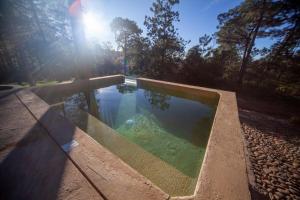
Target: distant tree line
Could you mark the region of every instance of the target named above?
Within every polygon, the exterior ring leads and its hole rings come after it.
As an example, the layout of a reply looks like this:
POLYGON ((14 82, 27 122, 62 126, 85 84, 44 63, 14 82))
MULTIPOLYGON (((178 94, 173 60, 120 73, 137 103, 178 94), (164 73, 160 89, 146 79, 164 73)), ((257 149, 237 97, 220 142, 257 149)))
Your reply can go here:
MULTIPOLYGON (((65 80, 74 77, 81 77, 78 74, 78 68, 76 68, 78 57, 76 50, 76 43, 74 40, 72 32, 72 26, 68 9, 70 1, 54 0, 4 0, 0 2, 0 82, 4 83, 19 82, 27 82, 33 85, 39 80, 65 80)), ((115 73, 120 73, 121 65, 119 60, 120 52, 114 51, 112 45, 108 43, 94 45, 88 50, 89 54, 90 76, 97 76, 115 73)))
MULTIPOLYGON (((217 16, 219 22, 216 34, 199 36, 199 43, 185 51, 186 46, 189 42, 180 37, 174 24, 180 21, 179 14, 174 7, 180 0, 155 0, 150 8, 151 16, 145 16, 144 24, 148 33, 143 37, 141 28, 133 20, 117 17, 111 23, 111 28, 120 51, 115 51, 109 43, 95 45, 90 49, 91 59, 89 76, 96 76, 123 72, 122 65, 128 65, 130 74, 203 86, 236 89, 251 88, 291 96, 299 96, 300 90, 300 23, 300 6, 296 0, 245 0, 239 5, 217 16), (270 39, 275 43, 269 48, 257 48, 256 43, 259 38, 270 39)), ((72 34, 72 28, 67 11, 68 3, 57 0, 50 1, 42 0, 5 0, 0 2, 0 27, 1 31, 0 40, 0 66, 2 82, 25 81, 44 79, 67 79, 76 75, 74 68, 76 54, 72 34)))
POLYGON ((299 47, 300 43, 300 7, 297 1, 291 0, 279 1, 261 0, 246 0, 234 8, 217 16, 219 23, 217 32, 212 35, 204 35, 199 38, 199 43, 184 52, 184 50, 188 41, 184 41, 179 35, 174 23, 179 21, 179 12, 174 10, 174 5, 180 2, 177 0, 156 0, 150 9, 153 15, 145 17, 145 25, 147 29, 147 37, 144 38, 140 36, 138 40, 142 41, 139 46, 131 45, 127 52, 135 51, 142 48, 142 54, 135 54, 132 59, 142 58, 140 63, 132 63, 130 66, 133 72, 141 75, 159 79, 169 80, 191 84, 233 89, 250 88, 278 94, 300 96, 300 51, 299 47), (256 44, 256 40, 260 38, 268 38, 275 42, 270 48, 257 49, 256 44))
POLYGON ((6 0, 0 2, 0 58, 1 81, 11 82, 12 81, 26 81, 31 82, 35 79, 42 79, 47 77, 52 78, 52 77, 65 78, 60 76, 64 70, 73 64, 69 63, 72 51, 69 34, 66 34, 66 15, 65 6, 62 1, 43 1, 21 0, 6 0))

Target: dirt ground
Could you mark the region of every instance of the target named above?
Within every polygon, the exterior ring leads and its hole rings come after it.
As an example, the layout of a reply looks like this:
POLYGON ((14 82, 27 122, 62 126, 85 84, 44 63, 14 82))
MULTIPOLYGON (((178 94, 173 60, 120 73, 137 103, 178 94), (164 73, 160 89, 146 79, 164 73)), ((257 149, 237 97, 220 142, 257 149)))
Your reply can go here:
POLYGON ((290 118, 294 116, 300 116, 298 101, 289 102, 280 100, 259 100, 255 98, 238 96, 239 116, 243 133, 245 137, 246 151, 248 155, 249 184, 252 195, 252 199, 300 199, 300 127, 291 123, 290 118))

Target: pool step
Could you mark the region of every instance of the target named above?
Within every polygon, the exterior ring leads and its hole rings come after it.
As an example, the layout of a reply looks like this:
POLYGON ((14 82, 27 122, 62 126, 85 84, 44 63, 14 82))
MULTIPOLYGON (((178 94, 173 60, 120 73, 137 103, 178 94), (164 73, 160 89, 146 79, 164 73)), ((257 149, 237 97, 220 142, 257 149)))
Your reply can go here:
MULTIPOLYGON (((78 109, 78 116, 85 116, 86 122, 84 126, 80 127, 94 139, 119 157, 126 163, 143 175, 164 191, 172 196, 187 195, 192 195, 194 191, 197 180, 197 178, 187 176, 172 166, 148 152, 139 146, 131 142, 111 128, 96 118, 85 111, 78 109)), ((73 117, 72 121, 76 122, 73 117)))

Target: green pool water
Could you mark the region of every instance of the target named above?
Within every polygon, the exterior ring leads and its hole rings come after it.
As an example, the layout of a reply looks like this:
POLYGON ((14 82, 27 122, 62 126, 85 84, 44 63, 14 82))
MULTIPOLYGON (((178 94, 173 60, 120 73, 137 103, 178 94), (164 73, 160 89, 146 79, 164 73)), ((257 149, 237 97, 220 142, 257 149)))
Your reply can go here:
POLYGON ((201 95, 195 99, 193 95, 182 95, 181 92, 168 92, 168 90, 149 88, 141 88, 124 84, 120 84, 102 88, 82 91, 67 97, 61 96, 54 97, 65 103, 54 106, 59 112, 67 117, 101 144, 117 155, 125 162, 142 174, 163 190, 172 196, 178 196, 193 195, 204 155, 215 113, 218 100, 213 98, 210 100, 201 100, 201 95))

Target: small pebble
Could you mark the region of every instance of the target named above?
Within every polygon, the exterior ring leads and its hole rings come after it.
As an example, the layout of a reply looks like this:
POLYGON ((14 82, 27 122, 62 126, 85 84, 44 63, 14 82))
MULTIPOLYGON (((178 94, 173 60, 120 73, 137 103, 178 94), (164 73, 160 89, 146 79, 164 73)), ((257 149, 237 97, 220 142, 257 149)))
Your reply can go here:
POLYGON ((285 134, 275 130, 272 133, 249 125, 242 122, 242 126, 247 144, 248 152, 253 171, 255 178, 255 187, 260 192, 271 199, 300 199, 300 190, 298 189, 300 184, 300 152, 300 137, 292 139, 293 143, 285 134))

